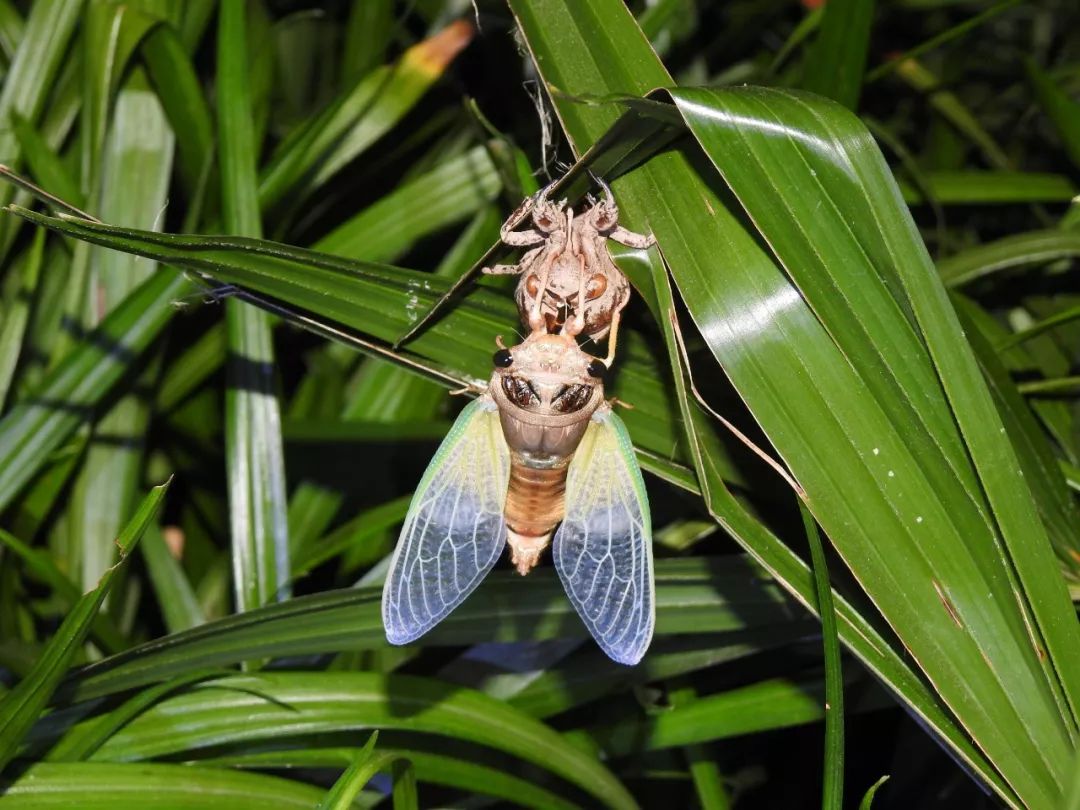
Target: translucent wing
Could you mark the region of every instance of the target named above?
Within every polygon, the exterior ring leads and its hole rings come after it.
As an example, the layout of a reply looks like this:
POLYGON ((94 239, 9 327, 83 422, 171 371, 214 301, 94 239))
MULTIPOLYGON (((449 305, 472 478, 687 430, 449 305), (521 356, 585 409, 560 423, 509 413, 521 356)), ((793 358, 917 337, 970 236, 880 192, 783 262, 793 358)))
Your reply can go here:
POLYGON ((387 638, 393 645, 414 641, 442 620, 470 594, 496 562, 506 543, 507 530, 503 512, 509 479, 510 457, 493 404, 486 396, 465 407, 426 470, 411 503, 391 563, 383 591, 382 612, 387 638))
POLYGON ((608 656, 620 663, 634 665, 642 658, 651 640, 655 616, 651 528, 647 496, 630 439, 621 420, 608 410, 592 420, 569 467, 566 491, 566 515, 553 540, 554 562, 568 596, 595 640, 608 656))

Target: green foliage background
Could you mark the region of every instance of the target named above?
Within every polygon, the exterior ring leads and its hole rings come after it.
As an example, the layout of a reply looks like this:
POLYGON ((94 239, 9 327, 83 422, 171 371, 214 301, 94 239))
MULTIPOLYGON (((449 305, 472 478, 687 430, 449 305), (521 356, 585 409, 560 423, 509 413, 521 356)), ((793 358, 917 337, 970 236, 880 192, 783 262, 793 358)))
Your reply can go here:
POLYGON ((514 0, 323 3, 222 1, 0 0, 0 156, 12 181, 0 190, 0 452, 0 807, 165 807, 669 806, 1080 807, 1080 642, 1073 599, 1080 591, 1079 323, 1080 13, 1068 3, 830 0, 823 6, 776 0, 514 0), (589 170, 611 180, 626 226, 657 235, 658 248, 614 254, 636 286, 612 382, 647 477, 656 530, 658 637, 639 668, 614 665, 589 641, 548 566, 523 581, 503 569, 419 645, 388 648, 379 617, 380 580, 415 483, 460 405, 446 390, 487 378, 495 336, 518 329, 508 279, 472 279, 421 329, 402 341, 458 279, 497 256, 500 221, 527 193, 566 173, 558 191, 575 201, 590 190, 589 170), (786 470, 781 476, 701 407, 690 386, 786 470), (839 638, 843 660, 821 653, 839 638))

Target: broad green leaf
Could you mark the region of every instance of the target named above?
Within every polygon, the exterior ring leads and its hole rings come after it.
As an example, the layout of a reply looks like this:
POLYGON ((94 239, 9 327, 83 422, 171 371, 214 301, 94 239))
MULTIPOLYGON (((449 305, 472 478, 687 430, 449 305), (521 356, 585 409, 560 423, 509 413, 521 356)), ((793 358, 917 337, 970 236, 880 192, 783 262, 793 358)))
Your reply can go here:
MULTIPOLYGON (((114 538, 137 498, 143 453, 142 439, 150 415, 146 398, 133 394, 123 397, 97 419, 92 436, 68 505, 68 531, 81 551, 82 587, 89 587, 109 564, 114 538)), ((156 96, 151 92, 141 71, 135 71, 117 94, 104 143, 98 184, 100 191, 94 209, 110 221, 150 229, 160 228, 160 215, 167 201, 175 139, 156 96)), ((87 308, 79 322, 92 328, 155 272, 155 263, 97 247, 88 253, 87 308)))
POLYGON ((315 244, 314 249, 346 257, 374 261, 392 261, 423 236, 472 216, 493 199, 500 189, 499 177, 486 149, 478 145, 459 157, 443 161, 434 169, 399 187, 368 208, 355 215, 315 244))
MULTIPOLYGON (((933 199, 943 205, 970 205, 1024 203, 1028 202, 1067 203, 1077 195, 1077 185, 1065 175, 1031 172, 997 171, 962 171, 932 171, 924 173, 923 178, 933 199)), ((905 203, 915 204, 927 201, 919 190, 901 182, 899 186, 905 203)))
MULTIPOLYGON (((10 113, 17 113, 31 123, 35 123, 43 108, 61 61, 66 54, 69 40, 79 19, 84 4, 82 0, 46 0, 35 5, 27 19, 25 32, 0 91, 0 160, 9 165, 17 165, 20 157, 18 143, 10 123, 10 113)), ((12 199, 12 189, 6 187, 0 190, 0 203, 5 204, 12 199)))
MULTIPOLYGON (((74 236, 184 268, 222 284, 239 286, 273 302, 287 302, 290 311, 308 313, 318 321, 302 323, 320 330, 327 326, 345 330, 332 333, 345 339, 357 332, 389 343, 401 335, 448 290, 447 280, 425 273, 348 260, 275 243, 231 237, 170 236, 116 228, 68 218, 54 218, 18 209, 19 215, 74 236)), ((386 356, 456 387, 465 382, 485 383, 490 372, 495 335, 508 335, 516 320, 516 308, 506 296, 481 289, 459 304, 456 309, 410 342, 407 355, 386 356)), ((639 449, 639 460, 644 468, 686 489, 695 487, 685 466, 655 362, 644 343, 625 328, 620 340, 622 358, 610 389, 612 394, 634 406, 621 414, 639 449)))
POLYGON ((48 374, 39 387, 0 420, 0 509, 8 506, 31 479, 50 462, 50 457, 86 420, 89 413, 102 402, 156 337, 175 311, 169 304, 191 290, 190 283, 172 271, 160 271, 140 286, 93 331, 83 339, 61 364, 48 374))
POLYGON ((292 194, 299 198, 306 197, 393 127, 414 105, 443 72, 448 64, 471 39, 473 30, 467 22, 459 21, 407 51, 396 66, 385 66, 364 74, 357 83, 306 126, 300 128, 276 150, 268 166, 263 170, 259 188, 259 199, 263 208, 269 210, 292 194))
POLYGON ((572 746, 548 726, 475 691, 424 678, 355 672, 297 673, 263 672, 256 676, 219 679, 209 688, 198 688, 160 702, 119 730, 94 755, 98 760, 133 760, 184 752, 189 754, 203 747, 285 738, 291 734, 371 729, 397 729, 444 735, 498 749, 545 769, 582 788, 605 805, 615 808, 632 808, 637 806, 630 794, 600 762, 572 746))
POLYGON ((731 305, 737 299, 731 286, 707 308, 701 305, 708 289, 700 278, 682 277, 678 261, 669 255, 675 278, 712 349, 804 487, 812 510, 860 581, 963 722, 1021 794, 1048 799, 1057 793, 1076 724, 1068 708, 1078 698, 1071 660, 1078 652, 1076 627, 1032 499, 975 361, 914 229, 891 186, 887 170, 861 125, 822 103, 765 91, 718 93, 682 90, 673 93, 692 130, 799 288, 796 297, 770 298, 769 329, 798 339, 798 365, 771 368, 766 376, 789 375, 803 404, 799 414, 785 414, 781 402, 738 369, 745 360, 730 351, 737 340, 760 348, 755 329, 731 305), (840 429, 825 443, 825 410, 812 417, 807 395, 817 398, 840 429), (1015 567, 1031 605, 1016 607, 1009 563, 1015 567), (828 337, 809 317, 803 297, 829 330, 828 337), (988 505, 973 498, 975 474, 987 495, 988 505), (877 274, 853 283, 852 269, 861 266, 877 274), (1028 736, 1027 757, 1017 757, 1018 734, 1028 736), (996 588, 997 611, 985 611, 986 595, 996 588), (934 530, 934 544, 919 541, 925 524, 934 530), (835 475, 846 468, 848 484, 837 488, 835 475), (994 707, 989 714, 970 708, 973 695, 979 706, 994 707), (1032 623, 1046 641, 1031 643, 1032 623), (1047 644, 1050 661, 1035 648, 1047 644), (949 609, 934 611, 935 598, 949 609), (812 386, 798 384, 808 373, 812 386), (920 349, 920 333, 930 350, 920 349))
POLYGON ((994 273, 1007 269, 1047 263, 1057 259, 1080 256, 1080 234, 1065 230, 1052 229, 1016 234, 969 248, 938 263, 938 270, 943 282, 949 287, 959 287, 994 273))
MULTIPOLYGON (((234 577, 234 593, 238 611, 248 610, 285 597, 288 590, 288 526, 286 514, 286 486, 278 400, 275 393, 274 356, 269 315, 233 299, 226 303, 227 347, 229 354, 225 439, 234 577)), ((256 177, 255 154, 259 144, 255 137, 248 74, 246 10, 242 4, 226 4, 220 9, 218 36, 218 128, 220 133, 222 210, 226 232, 258 238, 262 232, 256 177)))
POLYGON ((0 414, 5 411, 4 405, 7 400, 20 358, 23 353, 28 323, 35 300, 38 296, 40 278, 45 242, 43 233, 39 230, 35 235, 32 246, 20 257, 16 266, 18 281, 14 294, 3 314, 3 324, 0 328, 0 414))
POLYGON ((805 58, 803 88, 828 97, 851 109, 857 109, 862 83, 875 7, 874 0, 834 0, 825 6, 816 39, 808 49, 805 58))
MULTIPOLYGON (((306 596, 229 617, 147 643, 125 653, 93 664, 73 675, 64 691, 63 700, 86 700, 166 679, 199 669, 230 664, 247 659, 303 655, 353 649, 379 648, 387 645, 379 608, 381 585, 306 596)), ((788 622, 796 609, 740 555, 656 561, 657 634, 717 633, 788 622)), ((552 571, 537 571, 524 583, 508 572, 494 572, 466 602, 423 639, 427 646, 561 637, 586 638, 587 634, 552 571)))
POLYGON ((82 127, 82 155, 83 191, 92 195, 96 191, 105 157, 102 147, 105 142, 110 121, 109 113, 113 95, 129 61, 142 38, 159 22, 158 18, 131 4, 120 4, 99 0, 88 0, 84 21, 85 28, 83 40, 84 53, 82 127))
POLYGON ((364 76, 383 62, 384 52, 391 39, 394 23, 394 5, 392 0, 368 0, 368 2, 353 4, 348 17, 342 48, 342 75, 348 78, 364 76))
POLYGON ((116 572, 148 526, 154 519, 163 499, 167 485, 157 487, 147 496, 116 541, 119 551, 119 560, 104 573, 97 587, 85 594, 74 607, 47 645, 32 671, 23 678, 20 683, 0 700, 0 769, 7 765, 15 753, 24 736, 47 703, 63 677, 72 657, 82 644, 100 607, 108 593, 116 572))
POLYGON ((77 806, 85 810, 140 810, 146 807, 148 796, 152 796, 155 807, 164 810, 264 810, 268 807, 307 810, 317 805, 324 791, 316 787, 280 777, 223 769, 152 763, 120 764, 94 762, 90 763, 36 763, 5 789, 3 799, 5 808, 34 810, 61 809, 77 806))
MULTIPOLYGON (((571 810, 579 805, 568 801, 532 780, 516 776, 504 767, 493 767, 453 756, 417 750, 386 749, 381 753, 408 760, 416 769, 417 778, 421 781, 497 797, 527 807, 534 807, 540 810, 571 810)), ((356 753, 356 749, 343 749, 320 746, 306 746, 300 749, 285 750, 270 745, 269 750, 254 752, 250 750, 229 756, 216 757, 205 761, 209 764, 253 768, 341 767, 349 764, 356 753)))
MULTIPOLYGON (((936 404, 874 397, 876 404, 855 406, 862 396, 848 366, 820 326, 817 316, 828 320, 830 331, 859 330, 875 323, 871 318, 884 313, 893 321, 901 310, 894 301, 902 283, 894 274, 884 289, 862 274, 864 281, 839 285, 845 296, 834 299, 812 292, 827 276, 809 277, 809 267, 821 263, 821 246, 834 253, 841 244, 854 246, 855 265, 826 261, 826 269, 839 274, 874 257, 888 268, 894 256, 924 256, 922 245, 912 238, 906 213, 896 210, 896 192, 889 192, 893 182, 881 176, 880 163, 872 146, 848 160, 847 177, 855 177, 873 166, 865 186, 881 192, 868 203, 863 190, 827 200, 817 190, 823 182, 831 186, 842 180, 833 165, 817 160, 812 150, 816 144, 839 142, 823 125, 837 126, 841 115, 820 110, 820 121, 802 111, 818 113, 813 102, 785 101, 783 93, 768 93, 769 106, 754 107, 752 99, 766 92, 749 90, 714 93, 679 91, 675 94, 687 119, 695 118, 703 126, 721 119, 732 123, 730 136, 697 133, 699 139, 719 154, 721 147, 732 150, 716 163, 736 191, 767 239, 787 238, 787 270, 804 273, 799 278, 801 292, 788 284, 774 263, 726 211, 720 199, 693 179, 678 155, 667 154, 654 159, 641 170, 615 183, 622 210, 646 219, 659 240, 692 314, 713 311, 701 325, 713 351, 722 351, 725 370, 790 465, 802 460, 841 469, 837 452, 849 439, 825 440, 825 425, 835 424, 841 432, 853 429, 862 430, 869 424, 864 413, 880 425, 859 441, 865 443, 863 464, 889 451, 888 460, 910 453, 911 436, 894 433, 897 441, 884 448, 880 439, 896 427, 884 427, 890 419, 902 419, 904 409, 924 422, 928 442, 943 456, 943 468, 935 470, 933 464, 899 472, 892 464, 876 473, 843 476, 843 486, 837 480, 810 494, 810 506, 820 513, 826 496, 843 511, 847 504, 865 506, 889 490, 883 487, 874 494, 879 475, 901 487, 923 486, 923 493, 904 499, 907 504, 921 506, 943 496, 934 486, 918 484, 930 472, 940 481, 952 481, 948 507, 940 512, 946 523, 956 517, 952 507, 972 509, 981 542, 994 555, 989 561, 969 550, 964 566, 934 547, 933 562, 951 573, 949 577, 969 588, 965 595, 969 610, 979 620, 991 619, 980 628, 981 650, 969 644, 962 657, 951 640, 941 646, 932 664, 952 669, 949 688, 955 689, 953 707, 964 706, 966 725, 978 718, 989 701, 969 701, 963 694, 969 689, 972 666, 982 670, 983 675, 975 681, 979 688, 991 688, 1025 708, 1014 712, 995 702, 995 711, 1012 723, 1012 734, 1002 734, 997 717, 982 716, 979 744, 996 746, 995 766, 1012 769, 1012 775, 1036 800, 1053 796, 1072 732, 1072 721, 1061 717, 1059 674, 1047 669, 1032 647, 1027 632, 1028 616, 1021 616, 1008 586, 1000 590, 1000 606, 993 618, 984 614, 986 585, 1001 581, 1000 576, 1008 576, 986 515, 965 487, 957 488, 953 471, 971 464, 954 420, 955 412, 937 381, 938 371, 919 342, 904 335, 911 330, 910 322, 894 334, 920 351, 922 359, 882 347, 883 356, 898 366, 889 372, 901 375, 898 380, 914 373, 931 382, 930 392, 937 388, 936 404), (818 251, 792 247, 791 238, 804 239, 800 232, 829 221, 830 205, 841 206, 855 230, 853 234, 830 229, 839 240, 820 239, 818 251), (822 313, 811 314, 802 301, 802 293, 811 298, 816 309, 841 305, 859 295, 856 318, 845 312, 842 320, 822 313), (1030 733, 1031 723, 1028 706, 1038 713, 1043 737, 1029 742, 1022 765, 1016 759, 1016 740, 1030 733), (761 406, 769 399, 779 408, 774 414, 806 423, 802 430, 792 424, 774 432, 761 406), (988 670, 983 652, 999 652, 1016 663, 988 670), (883 223, 896 225, 885 229, 886 238, 894 242, 888 249, 874 234, 883 223), (851 484, 867 485, 869 501, 853 495, 851 484), (824 386, 830 393, 827 404, 810 406, 824 386), (798 437, 798 442, 820 443, 816 451, 787 445, 798 437), (690 277, 680 274, 692 270, 697 279, 692 290, 685 286, 690 277), (1045 771, 1044 748, 1050 752, 1054 764, 1045 771), (783 206, 794 205, 800 214, 791 218, 783 206), (756 404, 751 389, 758 389, 763 399, 756 404), (706 268, 714 256, 725 257, 713 267, 706 268), (1000 672, 1010 673, 1005 683, 996 681, 1000 672), (883 420, 882 406, 892 411, 893 416, 883 420), (875 295, 884 307, 871 310, 875 295), (775 386, 793 386, 785 396, 775 386), (758 204, 768 193, 769 208, 758 204), (715 113, 718 104, 726 107, 724 115, 715 113), (711 281, 722 274, 723 286, 711 281), (879 210, 889 213, 866 216, 879 210), (776 111, 788 103, 786 112, 776 111)), ((601 108, 560 101, 567 97, 641 92, 666 83, 662 70, 650 68, 648 55, 636 45, 642 41, 629 20, 624 26, 625 12, 613 4, 594 2, 568 6, 558 2, 520 2, 511 3, 547 84, 557 91, 554 99, 572 142, 582 148, 600 136, 611 122, 613 114, 601 108)), ((974 762, 984 778, 1008 796, 996 775, 939 708, 928 702, 923 687, 912 681, 894 652, 883 657, 881 648, 868 648, 843 625, 850 620, 841 608, 842 637, 868 660, 878 662, 873 669, 885 678, 905 680, 899 691, 970 760, 974 762)), ((938 643, 926 633, 926 621, 934 623, 947 639, 957 636, 958 625, 949 616, 952 593, 940 598, 929 578, 921 578, 927 593, 911 601, 912 617, 894 621, 894 627, 905 633, 922 634, 925 642, 938 643)), ((944 358, 936 354, 934 360, 949 367, 941 373, 951 387, 950 394, 969 398, 963 405, 980 413, 975 422, 996 423, 996 415, 986 415, 989 396, 973 367, 970 353, 955 352, 944 358)), ((1057 623, 1066 615, 1058 595, 1059 582, 1056 572, 1047 570, 1030 581, 1036 598, 1048 597, 1046 618, 1050 632, 1072 632, 1057 623)), ((1002 475, 991 464, 980 468, 980 473, 989 476, 992 499, 997 499, 1008 523, 1014 516, 1013 508, 1030 509, 1030 493, 1008 493, 993 481, 1002 475)), ((898 586, 862 582, 876 599, 892 600, 911 590, 912 576, 920 558, 925 559, 926 549, 916 547, 914 557, 907 554, 901 566, 912 569, 898 586)), ((861 562, 864 554, 898 553, 891 542, 881 543, 883 524, 876 518, 867 523, 865 541, 857 555, 844 555, 861 562)), ((962 440, 975 442, 981 463, 999 452, 1011 452, 1001 437, 976 427, 974 438, 968 431, 962 440)), ((739 538, 754 537, 753 548, 765 556, 772 571, 789 565, 772 543, 740 526, 739 538)), ((1039 569, 1053 561, 1045 544, 1018 550, 1014 555, 1039 569)), ((845 350, 876 367, 874 343, 844 341, 845 350)), ((900 528, 897 536, 913 539, 911 531, 929 519, 921 514, 913 514, 910 528, 900 528)), ((931 287, 930 294, 919 298, 916 308, 937 305, 943 294, 931 287)), ((944 341, 930 329, 934 353, 958 342, 953 336, 944 341)), ((954 316, 941 318, 934 312, 939 331, 956 330, 954 316)), ((1076 646, 1062 640, 1056 652, 1067 660, 1076 646)), ((822 520, 832 539, 840 545, 844 532, 822 520)), ((869 333, 873 339, 888 338, 891 332, 871 326, 869 333)), ((955 532, 954 541, 961 549, 970 539, 966 532, 955 532)), ((875 386, 884 383, 877 370, 864 378, 875 386)), ((789 587, 801 584, 792 575, 777 574, 789 587)), ((881 514, 882 519, 895 521, 898 515, 890 507, 881 514)), ((844 147, 830 146, 829 156, 845 156, 844 147)), ((847 131, 845 145, 866 136, 847 131)), ((880 571, 891 576, 898 572, 885 565, 880 571)), ((1019 541, 1014 527, 1010 524, 1007 535, 1019 541)), ((858 180, 850 180, 847 189, 859 188, 858 180)), ((970 425, 970 414, 962 413, 960 418, 970 425)), ((970 466, 964 477, 975 480, 970 466)), ((724 518, 732 521, 735 516, 725 511, 724 518)), ((1071 667, 1061 666, 1066 678, 1071 667)), ((713 499, 724 493, 713 490, 713 499)), ((911 383, 903 380, 900 390, 911 383)), ((916 656, 927 667, 924 657, 916 656)))

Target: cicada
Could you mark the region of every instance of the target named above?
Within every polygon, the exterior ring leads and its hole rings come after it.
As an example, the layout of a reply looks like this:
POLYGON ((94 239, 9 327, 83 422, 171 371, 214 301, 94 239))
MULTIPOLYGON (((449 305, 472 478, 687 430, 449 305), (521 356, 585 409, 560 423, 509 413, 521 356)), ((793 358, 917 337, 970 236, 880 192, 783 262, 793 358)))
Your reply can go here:
POLYGON ((584 335, 599 340, 610 334, 608 356, 604 362, 609 365, 614 355, 619 320, 630 296, 630 283, 608 255, 606 241, 610 239, 627 246, 644 249, 656 243, 653 237, 632 232, 619 225, 618 208, 607 185, 599 180, 604 196, 578 215, 565 201, 553 202, 547 198, 551 185, 524 201, 502 226, 501 239, 506 245, 529 248, 517 263, 483 268, 486 274, 520 274, 515 297, 522 320, 533 331, 544 330, 550 333, 560 330, 570 336, 584 335), (527 229, 516 230, 527 222, 527 229))
POLYGON ((550 543, 555 567, 574 608, 600 647, 617 663, 636 664, 651 642, 654 623, 654 590, 650 517, 646 491, 626 428, 603 397, 604 362, 585 353, 570 336, 536 330, 514 348, 500 345, 494 356, 494 371, 484 394, 464 408, 424 474, 406 516, 383 591, 382 614, 388 640, 395 645, 414 641, 440 622, 474 590, 509 545, 513 565, 522 575, 530 572, 550 543))

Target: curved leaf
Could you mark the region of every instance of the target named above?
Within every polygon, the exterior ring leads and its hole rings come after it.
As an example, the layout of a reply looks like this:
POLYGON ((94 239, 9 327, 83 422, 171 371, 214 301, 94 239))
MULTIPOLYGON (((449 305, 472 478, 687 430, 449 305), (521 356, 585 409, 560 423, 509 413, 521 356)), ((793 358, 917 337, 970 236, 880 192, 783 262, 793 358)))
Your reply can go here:
POLYGON ((588 792, 610 808, 632 808, 638 805, 614 776, 594 758, 565 742, 558 733, 536 720, 478 692, 425 678, 369 673, 287 673, 263 672, 256 676, 227 678, 163 701, 135 719, 106 742, 94 755, 96 759, 129 761, 181 753, 190 755, 205 747, 287 738, 290 734, 370 729, 397 729, 444 735, 496 748, 555 773, 588 792))
MULTIPOLYGON (((205 668, 256 658, 387 646, 379 607, 381 585, 306 596, 202 625, 185 632, 158 639, 75 672, 64 691, 64 699, 86 700, 205 668)), ((657 634, 719 632, 783 620, 791 615, 792 607, 778 590, 738 556, 656 561, 657 634)), ((424 639, 427 644, 467 644, 481 641, 588 636, 551 570, 533 573, 526 589, 510 572, 494 572, 478 590, 424 639)))

